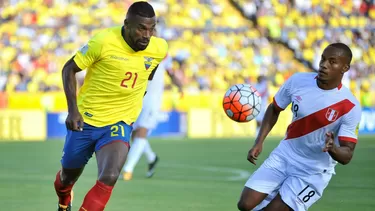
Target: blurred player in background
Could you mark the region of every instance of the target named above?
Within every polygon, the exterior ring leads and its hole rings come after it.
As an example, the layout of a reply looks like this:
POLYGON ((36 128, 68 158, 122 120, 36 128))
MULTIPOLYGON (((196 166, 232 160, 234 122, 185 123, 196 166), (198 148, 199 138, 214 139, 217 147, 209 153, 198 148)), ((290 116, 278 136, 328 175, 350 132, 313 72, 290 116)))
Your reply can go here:
POLYGON ((68 130, 64 147, 62 159, 62 169, 57 173, 54 185, 59 199, 58 206, 58 211, 71 211, 71 191, 74 184, 78 179, 91 156, 95 151, 98 168, 98 179, 93 187, 87 194, 79 210, 84 211, 103 211, 110 198, 112 191, 127 157, 131 132, 133 123, 137 118, 142 108, 142 103, 148 80, 152 79, 158 64, 165 58, 168 48, 166 41, 153 36, 156 20, 155 13, 151 5, 146 2, 136 2, 129 7, 123 26, 115 27, 104 30, 96 35, 67 62, 62 70, 64 89, 68 104, 68 116, 66 120, 66 125, 68 130), (76 98, 76 73, 87 68, 87 72, 84 83, 76 98))
POLYGON ((257 77, 257 82, 254 86, 257 90, 260 95, 261 99, 261 109, 259 113, 256 117, 256 134, 260 133, 259 132, 260 127, 262 123, 262 121, 264 117, 265 112, 269 103, 268 101, 269 95, 267 79, 265 76, 261 75, 257 77))
POLYGON ((352 53, 348 46, 342 43, 336 43, 328 46, 323 52, 318 73, 297 73, 287 80, 275 95, 274 100, 269 106, 266 112, 261 128, 254 145, 248 154, 248 160, 254 164, 262 150, 264 140, 278 120, 279 113, 292 103, 293 121, 288 127, 285 137, 264 162, 253 174, 246 183, 238 204, 239 210, 245 211, 254 210, 277 211, 285 211, 289 210, 300 211, 308 210, 310 206, 320 199, 332 176, 335 172, 334 168, 338 162, 344 165, 351 161, 357 141, 358 127, 361 117, 361 105, 347 87, 342 86, 341 82, 344 74, 349 70, 352 57, 352 53))
POLYGON ((146 176, 149 178, 153 176, 155 168, 159 158, 152 149, 148 140, 147 141, 147 137, 156 126, 158 121, 158 115, 160 111, 161 105, 162 96, 164 89, 164 77, 166 72, 171 79, 172 83, 178 87, 180 93, 182 94, 182 83, 175 75, 172 71, 172 57, 168 56, 160 63, 152 81, 150 81, 147 88, 147 92, 144 98, 142 112, 133 126, 134 130, 132 135, 133 141, 126 163, 123 169, 123 179, 127 181, 132 179, 133 170, 138 162, 143 153, 145 154, 147 159, 148 165, 148 170, 146 176))

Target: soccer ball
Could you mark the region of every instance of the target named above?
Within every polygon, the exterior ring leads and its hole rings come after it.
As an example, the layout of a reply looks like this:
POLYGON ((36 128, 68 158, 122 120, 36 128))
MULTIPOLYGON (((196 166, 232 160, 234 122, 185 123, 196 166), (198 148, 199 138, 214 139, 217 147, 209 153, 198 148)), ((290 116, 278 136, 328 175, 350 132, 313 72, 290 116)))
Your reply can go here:
POLYGON ((259 94, 257 90, 252 86, 248 84, 236 84, 228 89, 223 99, 223 107, 226 114, 229 118, 237 122, 248 122, 252 120, 259 114, 261 107, 261 99, 259 94))

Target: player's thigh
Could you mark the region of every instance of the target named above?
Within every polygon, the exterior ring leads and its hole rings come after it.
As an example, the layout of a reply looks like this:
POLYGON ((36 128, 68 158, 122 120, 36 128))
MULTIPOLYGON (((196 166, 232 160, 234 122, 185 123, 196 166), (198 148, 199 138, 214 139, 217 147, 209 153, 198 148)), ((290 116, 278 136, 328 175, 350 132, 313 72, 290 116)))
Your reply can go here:
POLYGON ((282 199, 280 194, 278 192, 277 194, 271 201, 263 210, 264 211, 293 211, 282 199))
POLYGON ((67 133, 62 156, 61 163, 64 169, 74 169, 83 168, 87 163, 90 158, 91 158, 95 148, 95 143, 96 141, 92 138, 92 134, 95 129, 96 128, 85 123, 82 131, 76 131, 68 130, 67 133))
POLYGON ((301 177, 292 176, 287 178, 280 189, 280 194, 283 201, 290 207, 295 211, 305 211, 321 198, 324 190, 327 186, 333 174, 327 173, 321 173, 319 174, 314 174, 301 177))
POLYGON ((264 162, 250 177, 246 183, 239 202, 238 206, 245 205, 246 208, 252 209, 259 210, 267 206, 270 201, 275 197, 281 185, 286 178, 286 173, 285 173, 287 165, 286 160, 272 153, 264 162))
POLYGON ((121 170, 125 163, 129 148, 128 145, 123 142, 112 142, 106 145, 105 145, 96 152, 97 163, 98 167, 98 180, 106 184, 111 186, 115 184, 121 171, 121 170))
POLYGON ((128 153, 129 147, 130 136, 132 132, 132 126, 128 125, 122 121, 115 124, 103 127, 100 132, 96 134, 98 138, 95 148, 96 156, 98 167, 99 177, 99 181, 103 182, 108 185, 114 185, 117 180, 118 175, 119 175, 124 164, 128 153))

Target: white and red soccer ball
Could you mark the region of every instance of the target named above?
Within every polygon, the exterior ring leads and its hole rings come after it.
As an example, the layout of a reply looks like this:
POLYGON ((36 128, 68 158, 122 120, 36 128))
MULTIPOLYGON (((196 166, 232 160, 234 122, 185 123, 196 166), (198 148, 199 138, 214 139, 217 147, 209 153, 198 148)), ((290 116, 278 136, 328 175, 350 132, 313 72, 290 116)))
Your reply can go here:
POLYGON ((229 88, 225 94, 223 101, 223 107, 226 114, 229 118, 237 122, 248 122, 252 120, 260 113, 261 105, 261 99, 259 94, 257 90, 252 86, 248 84, 236 84, 229 88))

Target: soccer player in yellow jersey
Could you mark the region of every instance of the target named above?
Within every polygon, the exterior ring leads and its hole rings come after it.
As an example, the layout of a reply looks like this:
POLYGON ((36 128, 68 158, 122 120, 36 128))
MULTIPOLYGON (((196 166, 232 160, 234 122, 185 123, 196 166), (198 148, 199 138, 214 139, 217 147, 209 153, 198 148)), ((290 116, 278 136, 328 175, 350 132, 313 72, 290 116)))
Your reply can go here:
POLYGON ((129 148, 130 135, 132 131, 132 124, 137 118, 142 108, 142 102, 146 89, 148 81, 152 79, 158 65, 166 56, 168 48, 166 41, 153 35, 155 29, 156 19, 152 6, 146 2, 135 2, 129 8, 123 26, 110 28, 98 33, 69 60, 65 65, 62 72, 63 82, 68 105, 68 116, 66 120, 66 125, 68 130, 61 162, 63 168, 56 174, 55 189, 59 199, 58 211, 71 211, 71 190, 94 151, 96 155, 98 170, 98 179, 93 187, 87 194, 79 210, 84 211, 103 211, 111 195, 112 190, 118 178, 127 156, 129 148), (75 74, 84 69, 88 69, 83 85, 76 97, 76 83, 75 74))

